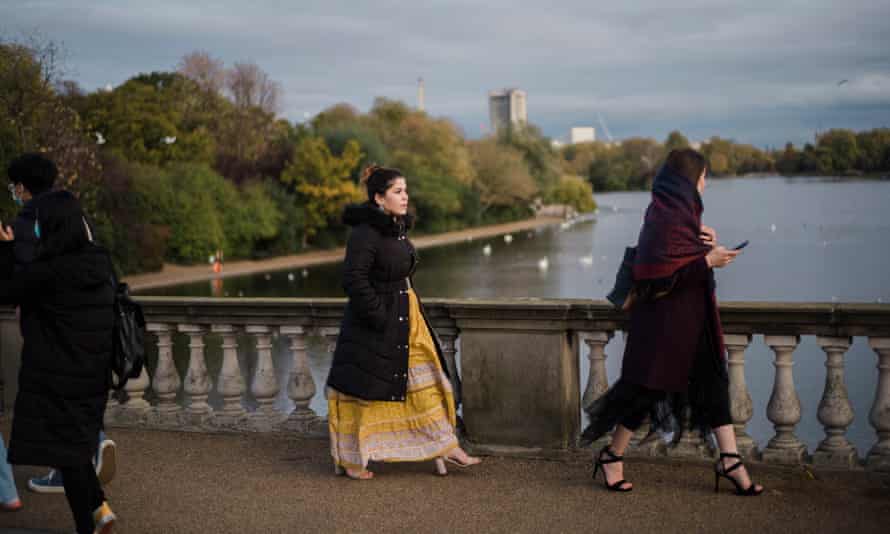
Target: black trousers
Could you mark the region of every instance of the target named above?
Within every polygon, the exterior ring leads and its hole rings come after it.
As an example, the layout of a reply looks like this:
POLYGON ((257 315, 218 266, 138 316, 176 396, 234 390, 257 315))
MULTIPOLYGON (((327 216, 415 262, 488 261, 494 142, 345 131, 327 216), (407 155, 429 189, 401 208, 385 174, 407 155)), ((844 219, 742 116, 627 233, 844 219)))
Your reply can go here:
POLYGON ((77 532, 81 534, 92 534, 95 529, 93 517, 93 512, 102 505, 105 498, 94 468, 91 462, 87 462, 79 467, 58 468, 62 475, 65 493, 76 524, 77 532))

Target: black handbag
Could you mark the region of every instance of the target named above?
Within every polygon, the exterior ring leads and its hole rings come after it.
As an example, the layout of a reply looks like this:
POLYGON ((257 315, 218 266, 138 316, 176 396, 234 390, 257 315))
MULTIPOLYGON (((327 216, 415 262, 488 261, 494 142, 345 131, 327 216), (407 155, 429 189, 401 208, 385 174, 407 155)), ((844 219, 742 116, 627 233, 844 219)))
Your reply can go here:
POLYGON ((633 273, 633 265, 637 250, 636 247, 626 247, 623 259, 617 273, 614 287, 605 298, 616 308, 622 310, 629 310, 634 300, 634 295, 633 288, 634 284, 633 273))
POLYGON ((112 382, 112 387, 116 390, 122 390, 130 378, 138 378, 145 364, 145 328, 146 324, 141 306, 130 297, 128 284, 119 282, 112 271, 112 286, 114 293, 114 312, 112 358, 111 364, 112 370, 117 379, 117 383, 112 382))

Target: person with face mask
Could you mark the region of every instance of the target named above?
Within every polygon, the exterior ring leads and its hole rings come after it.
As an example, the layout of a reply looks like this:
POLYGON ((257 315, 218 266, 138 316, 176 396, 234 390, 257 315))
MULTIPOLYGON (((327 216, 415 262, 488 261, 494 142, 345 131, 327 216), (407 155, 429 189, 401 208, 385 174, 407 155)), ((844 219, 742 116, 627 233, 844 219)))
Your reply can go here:
POLYGON ((16 272, 20 271, 24 265, 30 264, 34 260, 38 238, 35 232, 36 227, 36 217, 32 199, 51 190, 57 177, 58 172, 54 163, 45 156, 35 153, 27 153, 12 161, 8 169, 9 183, 8 188, 14 202, 20 210, 12 225, 14 231, 17 237, 14 249, 15 265, 16 272))
MULTIPOLYGON (((52 160, 40 153, 26 153, 12 161, 7 169, 9 180, 8 189, 20 211, 11 226, 15 235, 13 250, 14 260, 14 272, 18 273, 35 260, 40 236, 40 231, 35 206, 36 199, 52 190, 58 175, 57 167, 52 160)), ((105 436, 104 431, 99 431, 98 447, 94 462, 100 482, 104 485, 113 479, 116 469, 116 444, 105 436)), ((64 494, 64 485, 61 473, 57 470, 50 470, 46 476, 30 478, 27 485, 30 490, 39 493, 64 494)))
POLYGON ((108 251, 95 243, 80 204, 71 192, 54 190, 33 199, 39 234, 36 259, 15 273, 13 252, 16 236, 11 228, 0 225, 0 304, 21 304, 21 326, 23 341, 16 399, 7 461, 15 465, 53 466, 64 475, 64 490, 79 534, 109 534, 117 519, 106 500, 92 462, 98 448, 96 437, 101 429, 112 378, 111 362, 114 316, 114 292, 111 263, 108 251))

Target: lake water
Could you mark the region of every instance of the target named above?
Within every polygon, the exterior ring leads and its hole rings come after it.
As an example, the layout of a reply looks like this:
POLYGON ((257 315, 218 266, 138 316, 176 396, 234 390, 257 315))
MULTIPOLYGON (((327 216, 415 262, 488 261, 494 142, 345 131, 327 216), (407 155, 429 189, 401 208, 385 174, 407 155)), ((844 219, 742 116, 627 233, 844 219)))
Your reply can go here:
MULTIPOLYGON (((731 267, 717 272, 718 296, 722 301, 890 302, 890 181, 844 180, 769 177, 711 180, 704 195, 704 222, 717 230, 720 241, 730 247, 749 239, 750 244, 731 267)), ((503 236, 422 250, 415 284, 422 297, 503 298, 517 297, 602 298, 611 287, 624 247, 635 242, 649 198, 648 192, 598 194, 599 212, 590 220, 515 234, 509 244, 503 236)), ((228 279, 215 287, 209 282, 152 290, 144 294, 159 295, 274 297, 321 297, 342 296, 339 264, 228 279)), ((847 356, 847 383, 857 417, 847 434, 863 455, 876 438, 867 420, 876 382, 876 357, 863 339, 856 338, 847 356)), ((815 414, 825 381, 824 355, 812 337, 803 337, 795 356, 795 379, 804 413, 797 434, 813 451, 824 434, 815 414)), ((763 446, 772 435, 772 426, 764 415, 772 386, 773 354, 756 335, 747 353, 747 377, 756 410, 748 431, 763 446)), ((311 340, 310 359, 317 384, 323 385, 329 361, 319 340, 311 340)), ((624 339, 618 334, 607 347, 610 381, 618 376, 624 339)), ((282 341, 276 344, 276 362, 284 380, 290 363, 282 341)), ((183 375, 188 361, 183 339, 177 340, 177 362, 183 375)), ((311 406, 320 413, 327 411, 320 393, 311 406)), ((217 370, 212 340, 207 366, 217 370)), ((587 359, 582 356, 582 380, 586 381, 587 359)), ((284 409, 289 402, 283 391, 279 402, 284 409)))

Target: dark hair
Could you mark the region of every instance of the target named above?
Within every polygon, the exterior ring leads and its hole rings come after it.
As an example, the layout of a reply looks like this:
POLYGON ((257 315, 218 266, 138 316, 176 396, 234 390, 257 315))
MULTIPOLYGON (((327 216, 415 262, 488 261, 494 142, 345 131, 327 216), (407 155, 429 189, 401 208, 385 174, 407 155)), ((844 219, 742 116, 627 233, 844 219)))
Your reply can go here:
POLYGON ((386 192, 397 178, 403 178, 401 171, 394 168, 387 168, 372 164, 367 167, 363 170, 359 181, 366 186, 369 201, 374 203, 376 194, 385 195, 386 192))
POLYGON ((88 246, 92 240, 83 211, 79 202, 73 194, 64 190, 47 193, 36 198, 33 205, 35 209, 40 230, 38 249, 38 258, 47 259, 73 252, 77 252, 88 246))
POLYGON ((20 183, 34 196, 38 195, 51 190, 58 175, 57 167, 48 157, 38 153, 26 153, 13 160, 8 167, 7 171, 10 182, 14 184, 20 183))
POLYGON ((682 149, 674 149, 668 155, 665 164, 672 171, 688 179, 694 185, 696 185, 703 172, 707 169, 708 163, 706 159, 702 154, 695 150, 690 148, 684 148, 682 149))

